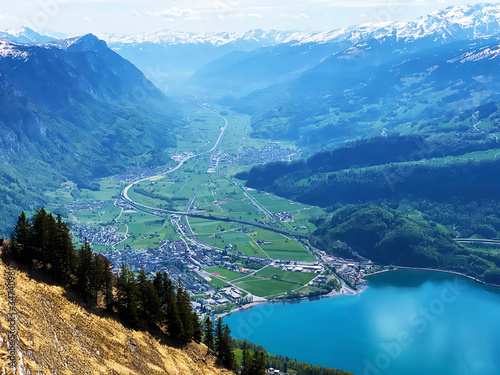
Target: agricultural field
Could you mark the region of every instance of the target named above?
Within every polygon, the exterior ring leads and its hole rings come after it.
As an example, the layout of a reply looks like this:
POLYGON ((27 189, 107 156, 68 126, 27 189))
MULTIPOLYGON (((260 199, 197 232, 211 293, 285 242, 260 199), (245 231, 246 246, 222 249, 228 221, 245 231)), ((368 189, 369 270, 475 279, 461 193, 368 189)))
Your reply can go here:
POLYGON ((214 276, 211 276, 210 279, 211 280, 207 283, 215 289, 220 289, 229 286, 229 284, 228 284, 222 280, 214 276))
POLYGON ((253 239, 271 259, 280 259, 302 261, 315 261, 316 259, 299 243, 295 240, 287 237, 284 235, 264 230, 260 230, 251 234, 253 239))
POLYGON ((321 208, 291 201, 287 199, 275 196, 269 193, 259 192, 252 189, 246 189, 248 194, 250 195, 263 206, 277 217, 276 213, 286 212, 291 214, 293 218, 291 222, 283 221, 281 223, 284 227, 291 231, 296 231, 299 233, 313 233, 317 228, 312 222, 313 220, 325 215, 325 211, 321 208))
POLYGON ((77 192, 72 191, 72 195, 75 199, 73 200, 76 202, 86 202, 96 200, 111 200, 118 199, 120 195, 121 190, 125 187, 126 183, 122 181, 117 181, 110 178, 105 178, 100 181, 100 185, 99 190, 93 190, 83 189, 77 192))
POLYGON ((236 223, 220 222, 197 218, 190 218, 189 221, 193 231, 201 241, 215 247, 223 249, 229 246, 228 251, 252 256, 276 259, 295 260, 314 261, 315 259, 306 249, 295 240, 280 234, 236 223))
POLYGON ((70 222, 77 224, 92 226, 116 225, 114 220, 119 217, 121 210, 120 208, 114 205, 114 201, 105 201, 101 204, 103 208, 98 208, 90 210, 77 210, 73 211, 70 215, 70 222))
POLYGON ((228 251, 242 253, 246 255, 265 258, 267 257, 266 253, 262 251, 261 247, 253 241, 249 235, 245 233, 232 231, 228 231, 218 234, 218 238, 214 238, 213 235, 202 235, 198 236, 199 240, 212 246, 223 249, 227 246, 232 246, 228 251))
POLYGON ((297 272, 283 271, 279 268, 271 267, 266 267, 256 273, 256 276, 260 276, 265 277, 296 284, 302 285, 306 284, 318 276, 318 274, 310 273, 297 272))
POLYGON ((262 222, 267 221, 266 215, 258 210, 237 186, 229 180, 215 175, 209 175, 200 186, 196 196, 195 205, 201 209, 213 215, 217 215, 250 221, 257 220, 262 222))
POLYGON ((271 267, 264 267, 264 268, 252 275, 241 278, 235 280, 234 284, 252 294, 263 297, 278 296, 285 293, 297 290, 303 287, 318 275, 314 274, 295 272, 283 271, 279 268, 271 267))
POLYGON ((203 270, 218 277, 229 280, 230 281, 238 279, 244 277, 245 275, 222 268, 218 267, 208 267, 210 268, 206 268, 203 270))
POLYGON ((168 222, 156 217, 135 211, 125 211, 119 220, 120 224, 121 222, 120 231, 124 227, 128 228, 129 238, 122 243, 122 247, 129 243, 133 250, 142 248, 145 249, 149 247, 154 248, 158 248, 161 241, 167 241, 172 239, 174 232, 168 222))
POLYGON ((299 285, 291 283, 278 280, 266 279, 258 277, 249 276, 239 281, 234 284, 248 292, 257 296, 264 297, 274 296, 286 293, 296 289, 300 287, 299 285))

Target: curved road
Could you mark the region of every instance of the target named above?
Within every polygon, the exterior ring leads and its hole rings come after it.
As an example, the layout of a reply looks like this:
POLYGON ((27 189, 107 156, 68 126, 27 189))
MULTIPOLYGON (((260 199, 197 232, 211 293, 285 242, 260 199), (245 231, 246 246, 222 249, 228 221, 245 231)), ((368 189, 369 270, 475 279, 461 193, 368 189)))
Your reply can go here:
MULTIPOLYGON (((214 151, 218 146, 221 141, 224 134, 227 128, 228 122, 226 118, 212 110, 202 106, 200 107, 204 108, 220 117, 225 120, 225 125, 222 127, 221 132, 215 144, 210 150, 189 156, 180 161, 178 165, 163 174, 150 176, 133 182, 127 186, 122 190, 121 195, 123 199, 131 204, 135 207, 137 206, 158 211, 162 211, 168 213, 173 213, 178 214, 187 213, 188 209, 186 212, 165 210, 160 210, 156 208, 143 205, 134 201, 128 196, 128 192, 131 187, 143 181, 145 181, 158 176, 164 176, 175 171, 183 166, 184 163, 189 160, 214 151)), ((193 198, 191 198, 190 205, 192 204, 193 198)))

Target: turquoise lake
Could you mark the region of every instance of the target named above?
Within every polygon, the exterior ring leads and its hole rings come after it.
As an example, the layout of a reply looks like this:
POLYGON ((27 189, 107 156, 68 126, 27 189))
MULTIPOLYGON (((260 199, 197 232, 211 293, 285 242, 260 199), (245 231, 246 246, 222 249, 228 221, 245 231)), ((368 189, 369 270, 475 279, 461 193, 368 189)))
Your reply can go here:
POLYGON ((360 294, 353 296, 340 296, 311 301, 307 300, 294 303, 282 303, 264 304, 226 316, 223 321, 231 328, 233 337, 247 340, 264 346, 269 353, 281 355, 317 365, 345 370, 361 375, 460 375, 465 374, 500 375, 500 293, 498 289, 486 287, 462 277, 444 273, 425 271, 395 271, 372 276, 368 278, 367 288, 360 294))

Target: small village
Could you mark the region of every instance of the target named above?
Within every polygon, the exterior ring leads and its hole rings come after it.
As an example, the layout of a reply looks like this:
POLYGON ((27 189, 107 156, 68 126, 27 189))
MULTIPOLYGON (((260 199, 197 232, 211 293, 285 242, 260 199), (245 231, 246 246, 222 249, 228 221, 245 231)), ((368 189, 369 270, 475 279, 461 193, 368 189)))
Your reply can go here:
POLYGON ((260 164, 278 161, 290 161, 295 158, 300 154, 300 150, 284 149, 277 144, 273 143, 260 149, 250 148, 246 148, 240 153, 224 160, 227 163, 234 163, 246 165, 260 164))
POLYGON ((116 234, 118 227, 114 226, 109 226, 91 227, 87 225, 72 225, 71 227, 73 236, 78 239, 78 242, 84 242, 86 239, 90 245, 94 245, 114 247, 122 243, 129 236, 125 235, 116 234))

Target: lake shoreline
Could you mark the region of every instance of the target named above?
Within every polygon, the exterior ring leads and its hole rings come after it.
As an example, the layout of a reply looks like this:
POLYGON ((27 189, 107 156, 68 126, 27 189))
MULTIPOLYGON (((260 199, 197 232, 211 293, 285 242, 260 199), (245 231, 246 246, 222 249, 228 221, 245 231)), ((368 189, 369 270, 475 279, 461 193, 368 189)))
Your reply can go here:
MULTIPOLYGON (((420 271, 427 271, 457 275, 471 280, 482 285, 500 289, 500 285, 492 284, 485 282, 468 275, 455 271, 439 269, 416 267, 395 266, 393 269, 384 269, 364 276, 364 278, 389 272, 409 270, 420 271)), ((235 312, 244 310, 266 303, 286 303, 299 302, 312 299, 310 297, 305 296, 300 298, 286 299, 273 299, 253 302, 243 305, 223 314, 217 315, 218 318, 222 318, 235 312)), ((321 299, 342 296, 354 296, 360 294, 370 286, 361 283, 357 290, 343 286, 340 291, 334 290, 326 294, 314 297, 314 298, 321 299)))
POLYGON ((429 268, 415 267, 395 266, 394 269, 388 269, 375 272, 371 274, 366 275, 363 277, 370 277, 370 276, 392 271, 405 270, 427 271, 444 273, 456 275, 469 279, 483 285, 495 288, 500 290, 500 285, 489 283, 473 277, 469 275, 461 273, 456 271, 440 269, 429 268))
MULTIPOLYGON (((404 355, 393 361, 387 375, 433 373, 447 375, 464 374, 471 370, 469 366, 479 373, 497 373, 490 370, 499 368, 499 362, 495 354, 500 346, 495 338, 500 330, 500 325, 493 323, 500 312, 500 292, 466 280, 454 282, 457 276, 450 276, 439 270, 418 269, 405 272, 385 273, 376 278, 369 279, 355 298, 323 298, 303 303, 287 303, 261 306, 228 316, 225 320, 238 339, 246 340, 265 347, 268 352, 292 358, 315 365, 344 369, 357 375, 377 373, 371 370, 388 345, 395 346, 401 336, 412 338, 412 347, 404 349, 404 355), (495 349, 476 360, 475 356, 479 342, 495 349), (455 355, 459 351, 468 359, 467 363, 455 355), (485 367, 489 371, 481 372, 485 367), (429 361, 432 356, 436 361, 429 361)), ((400 272, 405 269, 393 269, 400 272)))
POLYGON ((366 285, 362 285, 356 290, 352 289, 348 287, 342 287, 340 291, 333 290, 327 294, 310 297, 305 296, 300 298, 284 299, 268 299, 270 300, 252 302, 238 307, 228 312, 217 315, 217 318, 222 318, 235 312, 244 310, 249 309, 258 305, 266 303, 288 303, 299 302, 307 300, 316 299, 322 299, 343 296, 353 296, 361 294, 364 290, 369 287, 366 285))

